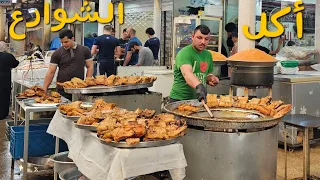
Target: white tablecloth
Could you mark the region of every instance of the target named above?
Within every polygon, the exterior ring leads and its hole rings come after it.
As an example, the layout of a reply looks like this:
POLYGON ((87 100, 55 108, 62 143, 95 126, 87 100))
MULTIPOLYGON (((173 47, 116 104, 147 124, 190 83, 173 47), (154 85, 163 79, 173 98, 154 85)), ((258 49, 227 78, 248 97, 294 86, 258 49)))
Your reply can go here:
POLYGON ((57 111, 50 124, 47 131, 49 133, 64 140, 68 144, 69 152, 69 156, 76 164, 79 170, 87 177, 92 180, 119 180, 132 177, 151 173, 165 170, 169 170, 173 179, 174 180, 182 180, 185 176, 185 168, 187 165, 183 150, 183 146, 179 143, 166 146, 149 148, 124 149, 111 147, 100 143, 97 138, 95 133, 90 132, 86 130, 76 128, 71 120, 65 119, 61 116, 59 112, 57 111))

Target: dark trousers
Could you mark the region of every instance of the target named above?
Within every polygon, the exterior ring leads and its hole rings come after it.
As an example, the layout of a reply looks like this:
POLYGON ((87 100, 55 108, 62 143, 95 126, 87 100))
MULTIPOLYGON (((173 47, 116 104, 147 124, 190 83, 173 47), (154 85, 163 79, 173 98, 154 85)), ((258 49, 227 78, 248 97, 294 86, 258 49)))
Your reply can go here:
POLYGON ((0 88, 0 102, 1 100, 0 107, 0 120, 6 119, 7 115, 8 117, 9 112, 10 98, 11 92, 11 88, 0 88))
POLYGON ((59 94, 69 100, 72 101, 72 94, 65 93, 64 89, 56 88, 58 89, 56 89, 59 94))
POLYGON ((99 71, 100 75, 106 75, 108 76, 117 74, 115 72, 115 61, 113 60, 107 60, 109 61, 104 61, 99 63, 99 71))
POLYGON ((93 76, 96 77, 97 75, 97 65, 98 65, 97 61, 94 61, 94 69, 93 76))

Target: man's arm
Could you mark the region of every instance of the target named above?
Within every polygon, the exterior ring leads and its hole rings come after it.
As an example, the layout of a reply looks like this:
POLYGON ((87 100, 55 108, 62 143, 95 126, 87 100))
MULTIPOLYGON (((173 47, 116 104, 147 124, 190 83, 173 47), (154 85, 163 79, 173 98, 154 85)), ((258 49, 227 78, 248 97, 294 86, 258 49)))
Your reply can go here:
POLYGON ((94 68, 93 61, 92 59, 89 59, 84 62, 86 62, 86 66, 87 70, 86 77, 92 77, 93 75, 94 68))
POLYGON ((149 41, 150 40, 147 40, 144 45, 144 47, 149 47, 150 46, 149 41))
POLYGON ((93 45, 91 51, 91 53, 92 55, 97 54, 98 45, 97 47, 97 45, 93 45))
POLYGON ((118 58, 120 58, 122 52, 121 51, 121 47, 119 46, 117 46, 116 49, 115 57, 118 58))
POLYGON ((272 55, 276 55, 280 50, 281 46, 283 42, 283 38, 281 36, 278 41, 278 46, 276 50, 274 51, 270 51, 269 54, 272 55))
POLYGON ((190 87, 194 88, 201 83, 197 77, 193 74, 193 70, 191 65, 187 64, 185 64, 181 66, 180 69, 185 80, 190 87))
POLYGON ((140 53, 139 51, 139 57, 138 61, 137 66, 142 66, 146 63, 144 63, 145 57, 145 53, 143 52, 140 53))
POLYGON ((57 65, 55 64, 50 64, 44 80, 44 83, 43 88, 46 92, 48 89, 48 88, 50 85, 52 81, 56 71, 57 67, 57 65))
POLYGON ((127 52, 123 66, 127 66, 131 59, 132 55, 132 51, 127 51, 127 52))

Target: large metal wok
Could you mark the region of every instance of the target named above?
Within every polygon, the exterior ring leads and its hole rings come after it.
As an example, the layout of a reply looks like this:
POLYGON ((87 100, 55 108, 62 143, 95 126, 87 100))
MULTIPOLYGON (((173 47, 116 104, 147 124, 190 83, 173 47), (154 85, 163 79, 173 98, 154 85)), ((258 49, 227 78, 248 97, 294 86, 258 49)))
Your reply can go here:
POLYGON ((273 118, 262 114, 256 111, 251 110, 247 110, 236 108, 214 108, 210 110, 213 112, 214 117, 212 119, 203 107, 199 111, 199 112, 188 115, 185 115, 175 111, 176 108, 181 104, 189 104, 197 106, 202 106, 197 100, 188 100, 184 101, 180 101, 168 104, 163 107, 166 112, 174 114, 178 118, 184 118, 187 122, 188 125, 206 128, 223 129, 249 130, 252 129, 263 129, 277 125, 283 118, 273 118))

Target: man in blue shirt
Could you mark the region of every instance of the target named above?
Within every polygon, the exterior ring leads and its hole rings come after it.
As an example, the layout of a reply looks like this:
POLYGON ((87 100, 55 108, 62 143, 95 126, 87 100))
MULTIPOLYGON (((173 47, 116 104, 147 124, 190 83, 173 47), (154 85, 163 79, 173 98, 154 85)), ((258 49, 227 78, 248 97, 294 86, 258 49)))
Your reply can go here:
POLYGON ((100 75, 104 75, 107 74, 107 76, 113 75, 114 74, 115 76, 115 61, 114 57, 116 56, 119 57, 121 50, 120 48, 118 39, 113 36, 112 33, 112 28, 110 25, 106 25, 105 27, 104 25, 104 34, 96 38, 96 39, 93 46, 92 47, 91 54, 94 54, 98 53, 99 57, 98 61, 99 65, 99 69, 100 75), (115 48, 117 53, 115 54, 115 48))
MULTIPOLYGON (((132 52, 128 44, 125 49, 125 53, 124 57, 125 57, 123 66, 134 65, 136 65, 138 63, 138 59, 139 57, 138 53, 132 52)), ((137 42, 138 42, 139 45, 142 45, 141 41, 136 37, 136 30, 132 28, 128 28, 127 30, 128 32, 128 36, 130 39, 128 43, 129 44, 134 41, 137 42)))
POLYGON ((144 46, 150 48, 153 54, 154 58, 154 64, 155 66, 159 66, 160 64, 158 59, 158 55, 160 46, 160 40, 156 37, 154 36, 155 32, 153 28, 147 28, 146 31, 147 36, 148 34, 149 39, 145 42, 144 46))

